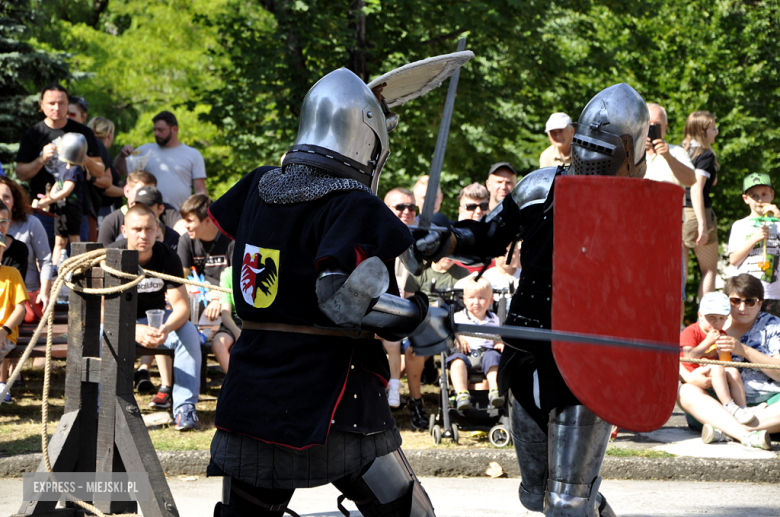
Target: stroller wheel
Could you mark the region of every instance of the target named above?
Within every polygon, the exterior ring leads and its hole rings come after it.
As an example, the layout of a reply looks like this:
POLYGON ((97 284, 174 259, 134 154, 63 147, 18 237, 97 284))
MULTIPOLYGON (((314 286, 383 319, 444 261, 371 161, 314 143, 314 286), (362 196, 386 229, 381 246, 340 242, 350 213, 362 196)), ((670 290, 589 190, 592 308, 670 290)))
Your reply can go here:
POLYGON ((442 430, 440 426, 438 425, 434 425, 432 430, 431 433, 434 445, 437 446, 441 443, 442 435, 442 430))
POLYGON ((500 424, 493 427, 489 432, 489 439, 491 444, 497 447, 505 447, 511 443, 510 435, 507 428, 503 425, 500 424))
POLYGON ((451 426, 452 435, 452 439, 453 443, 457 444, 459 440, 459 429, 457 425, 453 423, 451 426))
POLYGON ((436 419, 436 414, 431 414, 429 417, 429 432, 432 432, 434 425, 435 427, 436 419))

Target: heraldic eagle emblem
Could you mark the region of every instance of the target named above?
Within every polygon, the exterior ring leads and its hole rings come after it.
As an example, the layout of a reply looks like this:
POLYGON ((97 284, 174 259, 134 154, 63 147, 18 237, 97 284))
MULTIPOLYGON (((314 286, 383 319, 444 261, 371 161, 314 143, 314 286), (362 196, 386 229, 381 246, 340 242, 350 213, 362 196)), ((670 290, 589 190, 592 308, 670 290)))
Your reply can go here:
POLYGON ((272 304, 276 296, 278 288, 279 262, 280 250, 265 249, 246 244, 243 256, 240 286, 245 302, 256 308, 267 308, 272 304))

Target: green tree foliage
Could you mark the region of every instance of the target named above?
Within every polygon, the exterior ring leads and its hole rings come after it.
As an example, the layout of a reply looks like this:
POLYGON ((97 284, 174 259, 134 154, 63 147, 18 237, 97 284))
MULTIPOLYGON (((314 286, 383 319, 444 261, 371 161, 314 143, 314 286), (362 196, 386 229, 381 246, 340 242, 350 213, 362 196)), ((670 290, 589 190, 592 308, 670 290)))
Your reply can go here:
POLYGON ((21 136, 28 127, 38 122, 41 118, 38 112, 37 90, 49 83, 70 78, 69 69, 64 53, 44 52, 28 41, 29 34, 25 23, 35 19, 39 13, 32 9, 28 0, 0 0, 0 162, 7 167, 15 158, 21 136))
POLYGON ((34 35, 49 48, 66 50, 71 56, 70 62, 74 68, 87 73, 87 77, 70 85, 71 93, 84 96, 90 104, 90 117, 100 115, 110 119, 117 125, 116 137, 112 152, 117 153, 124 144, 137 146, 153 141, 151 118, 164 109, 176 113, 180 126, 179 137, 181 141, 200 150, 205 157, 210 192, 221 193, 219 182, 224 180, 223 171, 230 163, 231 147, 219 141, 217 128, 210 123, 198 120, 198 114, 208 110, 208 106, 196 103, 189 110, 184 107, 197 87, 219 88, 222 79, 214 72, 217 61, 206 52, 216 44, 215 30, 195 21, 196 14, 208 17, 216 16, 226 8, 222 0, 192 0, 150 1, 114 0, 109 3, 90 0, 62 0, 45 3, 44 18, 31 25, 34 35))

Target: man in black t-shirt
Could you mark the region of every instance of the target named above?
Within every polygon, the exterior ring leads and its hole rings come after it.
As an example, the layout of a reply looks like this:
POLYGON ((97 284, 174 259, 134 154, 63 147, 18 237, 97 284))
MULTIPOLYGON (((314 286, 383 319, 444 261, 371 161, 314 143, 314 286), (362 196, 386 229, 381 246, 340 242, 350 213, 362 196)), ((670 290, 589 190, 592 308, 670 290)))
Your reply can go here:
MULTIPOLYGON (((129 207, 133 205, 137 192, 144 187, 156 187, 158 181, 154 175, 146 171, 135 171, 128 174, 126 184, 123 188, 124 195, 127 200, 127 205, 118 210, 112 212, 104 218, 99 230, 98 241, 107 247, 111 247, 112 243, 122 238, 121 227, 124 223, 124 217, 129 207)), ((168 228, 173 228, 175 232, 180 234, 184 232, 184 225, 177 209, 168 203, 163 202, 164 209, 159 218, 168 228)))
POLYGON ((149 207, 154 212, 158 219, 158 225, 160 230, 157 236, 157 240, 165 244, 174 251, 177 249, 180 235, 175 230, 164 223, 160 218, 165 210, 162 194, 156 187, 150 186, 145 186, 137 191, 134 204, 141 203, 149 207))
MULTIPOLYGON (((222 272, 228 267, 232 265, 233 253, 235 242, 222 234, 208 215, 208 210, 211 203, 210 199, 205 194, 195 194, 186 200, 180 209, 180 213, 185 221, 187 233, 181 235, 177 251, 183 267, 184 275, 188 277, 193 268, 197 274, 205 276, 205 281, 213 285, 219 285, 222 272)), ((212 291, 208 293, 209 303, 205 309, 205 313, 209 320, 214 321, 219 317, 221 305, 219 299, 219 292, 212 291)))
MULTIPOLYGON (((103 178, 106 168, 99 156, 99 147, 94 133, 87 127, 68 118, 69 97, 66 89, 58 84, 50 84, 42 90, 40 103, 45 119, 27 130, 23 135, 17 155, 17 163, 16 172, 20 181, 29 181, 30 197, 34 200, 46 195, 46 185, 53 185, 55 180, 53 174, 61 165, 56 148, 51 142, 67 133, 79 133, 84 135, 87 141, 87 157, 83 163, 89 176, 85 179, 91 182, 96 178, 103 178)), ((42 218, 42 222, 53 245, 53 220, 42 218)))
MULTIPOLYGON (((174 350, 175 380, 171 388, 170 370, 159 365, 163 385, 154 400, 161 399, 154 407, 171 407, 171 397, 176 429, 183 431, 197 428, 197 419, 195 407, 199 395, 201 356, 198 332, 189 320, 189 305, 186 290, 182 284, 148 276, 138 286, 138 298, 136 340, 142 347, 153 348, 163 347, 174 350), (173 311, 165 311, 163 327, 157 329, 148 326, 146 311, 156 309, 165 310, 166 294, 173 311)), ((181 264, 176 254, 165 245, 155 240, 157 229, 156 216, 148 206, 138 203, 128 210, 122 230, 125 239, 117 243, 117 247, 139 251, 139 263, 144 269, 178 277, 182 276, 181 264)))

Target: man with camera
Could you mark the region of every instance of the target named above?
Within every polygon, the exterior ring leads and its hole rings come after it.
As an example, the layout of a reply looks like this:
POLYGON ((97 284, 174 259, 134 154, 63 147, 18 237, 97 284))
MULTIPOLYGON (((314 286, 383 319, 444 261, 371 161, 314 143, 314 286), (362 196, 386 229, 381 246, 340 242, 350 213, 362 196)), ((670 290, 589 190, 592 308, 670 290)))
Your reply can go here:
POLYGON ((673 183, 685 187, 691 186, 696 182, 694 167, 688 154, 682 147, 668 144, 664 139, 668 126, 667 114, 664 108, 654 103, 647 104, 650 115, 650 124, 646 146, 646 157, 647 167, 645 178, 657 181, 673 183))

